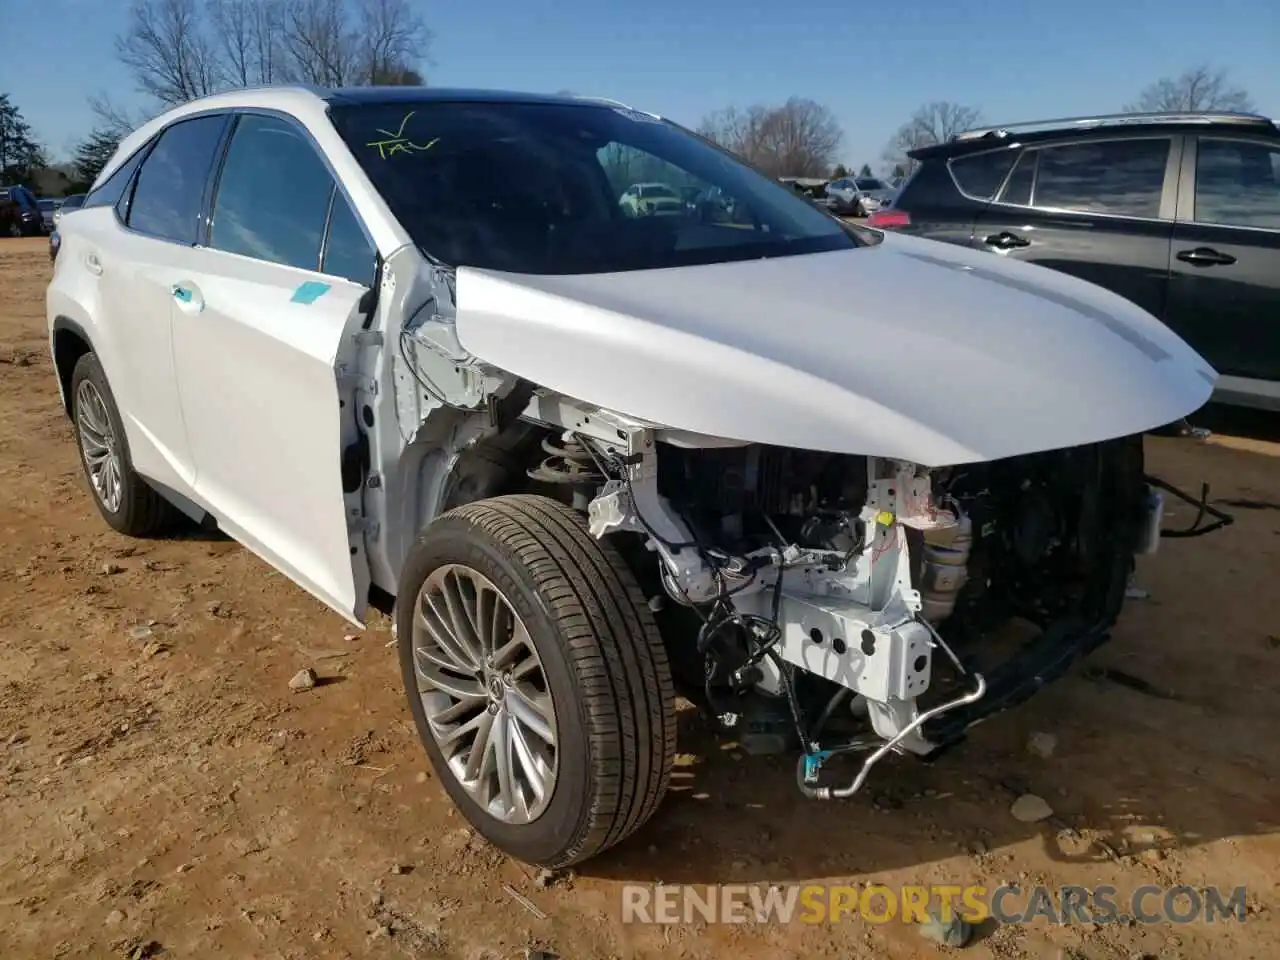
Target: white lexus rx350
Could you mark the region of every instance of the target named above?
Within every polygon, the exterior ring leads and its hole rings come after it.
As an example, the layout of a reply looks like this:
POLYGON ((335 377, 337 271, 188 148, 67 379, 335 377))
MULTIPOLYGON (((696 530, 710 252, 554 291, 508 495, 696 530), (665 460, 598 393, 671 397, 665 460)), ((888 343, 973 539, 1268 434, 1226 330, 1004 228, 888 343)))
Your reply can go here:
POLYGON ((960 739, 967 726, 1027 695, 1105 638, 1120 611, 1134 556, 1157 544, 1163 496, 1143 468, 1141 433, 1189 414, 1209 399, 1217 373, 1159 321, 1116 295, 1064 275, 977 251, 846 225, 679 125, 611 101, 413 88, 348 91, 272 88, 221 94, 174 109, 127 137, 79 210, 64 216, 47 309, 56 372, 98 510, 115 530, 142 537, 191 520, 212 522, 347 619, 360 624, 371 601, 392 600, 407 700, 431 763, 460 811, 498 847, 529 862, 556 867, 585 859, 625 838, 652 815, 667 788, 675 745, 674 687, 682 680, 720 724, 752 751, 795 750, 799 791, 814 798, 851 795, 886 753, 930 755, 960 739), (638 216, 624 195, 638 181, 691 198, 674 216, 638 216), (1014 618, 1036 626, 1035 637, 999 659, 989 638, 1014 618), (823 763, 861 753, 842 782, 823 763))

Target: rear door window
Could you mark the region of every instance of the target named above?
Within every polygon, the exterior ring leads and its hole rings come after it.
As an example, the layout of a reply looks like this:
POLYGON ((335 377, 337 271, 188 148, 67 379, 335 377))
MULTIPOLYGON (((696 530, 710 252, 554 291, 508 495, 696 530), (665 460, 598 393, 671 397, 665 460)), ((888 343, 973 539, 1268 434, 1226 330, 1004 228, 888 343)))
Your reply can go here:
POLYGON ((1032 202, 1035 207, 1153 219, 1158 218, 1171 143, 1166 137, 1073 143, 1040 148, 1032 202))
POLYGON ((1196 159, 1194 218, 1198 223, 1280 230, 1280 148, 1254 142, 1222 139, 1199 138, 1196 159))
POLYGON ((177 122, 165 130, 155 147, 146 158, 139 173, 128 214, 128 225, 133 229, 162 239, 193 246, 198 240, 199 221, 205 190, 215 154, 221 140, 226 117, 215 115, 177 122))
POLYGON ((240 119, 228 149, 213 208, 209 245, 213 248, 295 268, 319 271, 325 225, 336 184, 328 168, 304 133, 292 123, 272 116, 246 115, 240 119))

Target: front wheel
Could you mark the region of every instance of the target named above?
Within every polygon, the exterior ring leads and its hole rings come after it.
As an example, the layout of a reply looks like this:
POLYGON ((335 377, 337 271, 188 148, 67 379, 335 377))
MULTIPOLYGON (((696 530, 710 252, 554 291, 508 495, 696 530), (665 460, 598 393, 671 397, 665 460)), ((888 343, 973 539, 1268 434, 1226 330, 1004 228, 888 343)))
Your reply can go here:
POLYGON ((623 840, 651 817, 666 792, 675 750, 674 690, 666 655, 652 615, 632 575, 612 545, 592 539, 580 514, 549 498, 521 495, 478 501, 452 510, 432 523, 413 546, 400 579, 395 617, 402 671, 416 727, 433 767, 459 810, 493 846, 527 863, 555 868, 583 861, 623 840))

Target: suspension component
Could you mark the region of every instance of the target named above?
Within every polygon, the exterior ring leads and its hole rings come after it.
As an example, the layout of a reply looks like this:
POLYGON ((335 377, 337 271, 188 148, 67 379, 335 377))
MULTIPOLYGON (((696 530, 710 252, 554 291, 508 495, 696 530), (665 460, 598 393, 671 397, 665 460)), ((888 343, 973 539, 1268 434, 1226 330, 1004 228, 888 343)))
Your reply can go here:
POLYGON ((578 486, 599 485, 604 483, 605 479, 591 454, 576 437, 569 435, 562 441, 563 445, 558 445, 549 438, 544 438, 541 447, 548 455, 538 467, 528 470, 527 475, 534 480, 548 483, 578 486))

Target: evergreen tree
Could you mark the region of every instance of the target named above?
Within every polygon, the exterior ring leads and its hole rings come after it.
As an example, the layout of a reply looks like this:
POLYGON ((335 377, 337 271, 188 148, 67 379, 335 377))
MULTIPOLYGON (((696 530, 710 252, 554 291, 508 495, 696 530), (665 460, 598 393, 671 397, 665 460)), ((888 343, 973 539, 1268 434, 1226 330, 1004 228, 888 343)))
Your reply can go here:
POLYGON ((31 129, 19 109, 12 103, 8 93, 0 93, 0 183, 8 184, 29 182, 35 171, 45 164, 43 151, 33 138, 31 129))
POLYGON ((77 145, 72 161, 75 179, 86 187, 91 184, 113 155, 120 142, 117 135, 103 129, 96 129, 77 145))

